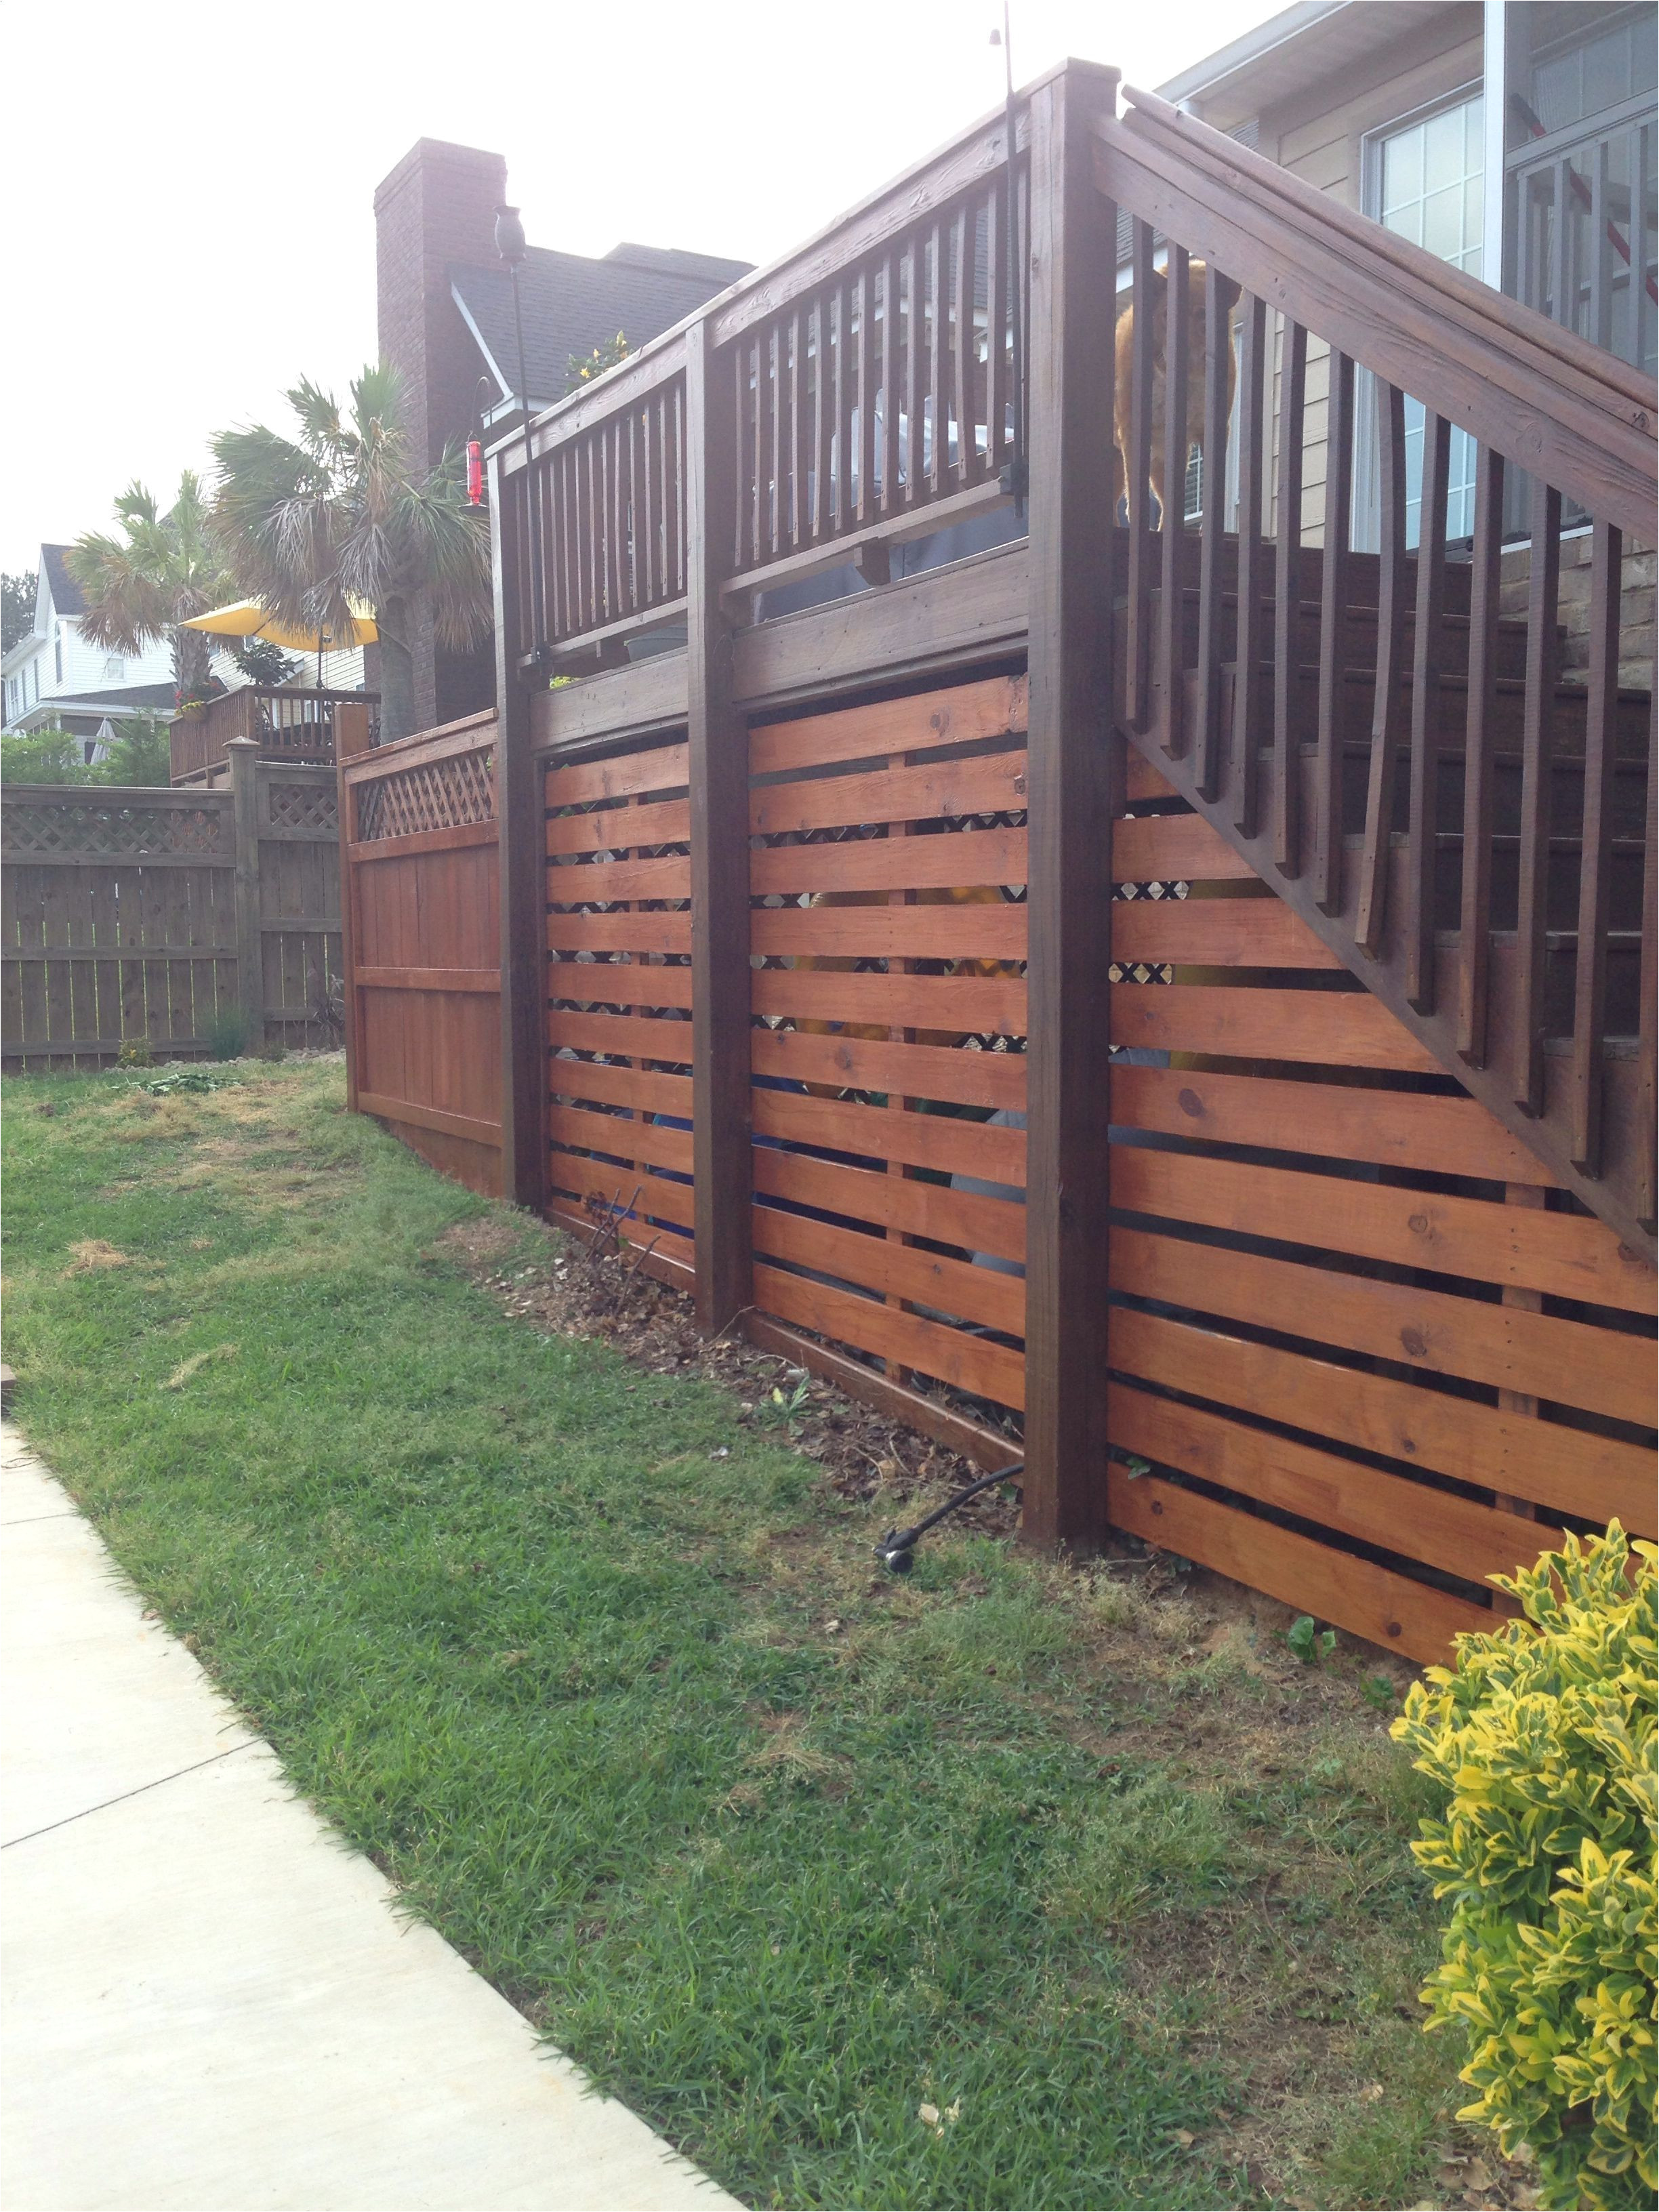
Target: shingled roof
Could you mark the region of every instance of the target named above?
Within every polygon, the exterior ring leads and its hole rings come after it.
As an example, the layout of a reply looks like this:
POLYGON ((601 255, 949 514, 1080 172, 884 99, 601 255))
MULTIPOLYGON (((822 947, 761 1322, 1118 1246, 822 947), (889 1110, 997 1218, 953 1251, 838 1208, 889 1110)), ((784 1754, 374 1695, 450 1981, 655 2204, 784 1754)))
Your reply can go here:
POLYGON ((46 573, 55 612, 59 617, 70 617, 83 614, 86 605, 83 592, 69 571, 67 558, 71 548, 65 544, 49 544, 41 545, 42 564, 46 573))
MULTIPOLYGON (((750 264, 684 252, 623 243, 598 260, 544 248, 529 248, 521 273, 526 368, 533 408, 544 407, 564 394, 571 356, 585 356, 623 331, 632 349, 668 329, 750 270, 750 264)), ((453 296, 497 377, 503 398, 516 397, 518 376, 511 276, 504 268, 451 264, 447 270, 453 296)))

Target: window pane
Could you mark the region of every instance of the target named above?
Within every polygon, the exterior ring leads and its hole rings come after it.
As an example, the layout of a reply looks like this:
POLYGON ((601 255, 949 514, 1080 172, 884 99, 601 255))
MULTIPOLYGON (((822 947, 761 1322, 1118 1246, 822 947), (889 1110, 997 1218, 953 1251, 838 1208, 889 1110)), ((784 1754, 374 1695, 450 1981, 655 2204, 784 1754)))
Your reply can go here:
POLYGON ((1422 202, 1414 200, 1384 216, 1385 227, 1416 244, 1421 244, 1422 202))
POLYGON ((1385 215, 1406 202, 1419 198, 1423 188, 1423 143, 1420 126, 1402 132, 1385 141, 1382 149, 1382 205, 1385 215))
POLYGON ((1455 185, 1434 193, 1424 201, 1421 242, 1426 249, 1442 259, 1454 259, 1462 252, 1463 194, 1460 187, 1455 185))
POLYGON ((1449 109, 1430 118, 1424 127, 1424 191, 1431 193, 1462 180, 1463 145, 1462 117, 1460 109, 1449 109))

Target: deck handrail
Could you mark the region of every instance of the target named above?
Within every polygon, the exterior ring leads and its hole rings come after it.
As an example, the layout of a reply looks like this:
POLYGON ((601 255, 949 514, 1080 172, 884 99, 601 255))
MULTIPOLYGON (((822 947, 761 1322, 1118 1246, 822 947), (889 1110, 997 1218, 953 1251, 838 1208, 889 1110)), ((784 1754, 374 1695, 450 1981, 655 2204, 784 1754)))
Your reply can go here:
POLYGON ((1214 260, 1273 305, 1442 413, 1522 468, 1537 471, 1591 510, 1634 533, 1651 531, 1656 499, 1655 392, 1640 372, 1309 185, 1302 179, 1149 94, 1127 89, 1127 114, 1097 125, 1097 180, 1102 190, 1182 239, 1194 255, 1214 260))

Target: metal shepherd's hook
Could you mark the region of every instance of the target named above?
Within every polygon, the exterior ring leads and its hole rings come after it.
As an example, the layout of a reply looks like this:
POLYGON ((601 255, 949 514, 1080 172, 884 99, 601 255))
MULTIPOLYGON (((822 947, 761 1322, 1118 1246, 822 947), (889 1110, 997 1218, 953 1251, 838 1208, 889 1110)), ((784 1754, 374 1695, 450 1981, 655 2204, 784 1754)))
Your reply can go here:
POLYGON ((518 208, 504 205, 496 210, 495 236, 496 251, 511 272, 514 315, 525 464, 526 514, 529 527, 529 546, 535 639, 530 657, 532 669, 539 673, 550 658, 545 639, 545 612, 540 530, 535 526, 531 484, 531 410, 523 329, 520 272, 528 248, 518 208))

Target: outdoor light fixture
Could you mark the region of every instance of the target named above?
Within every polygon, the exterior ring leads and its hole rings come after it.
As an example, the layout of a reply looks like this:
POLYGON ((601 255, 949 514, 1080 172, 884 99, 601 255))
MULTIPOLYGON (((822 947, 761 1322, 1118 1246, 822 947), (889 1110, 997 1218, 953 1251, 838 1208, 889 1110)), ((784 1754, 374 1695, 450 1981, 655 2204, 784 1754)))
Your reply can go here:
MULTIPOLYGON (((496 251, 511 272, 514 313, 526 474, 526 497, 527 507, 531 499, 531 412, 523 327, 520 271, 527 252, 526 236, 518 208, 503 205, 496 210, 495 232, 496 251)), ((538 673, 549 665, 552 657, 543 632, 545 618, 539 530, 532 526, 530 531, 532 603, 534 607, 535 641, 529 657, 531 671, 538 673)))

